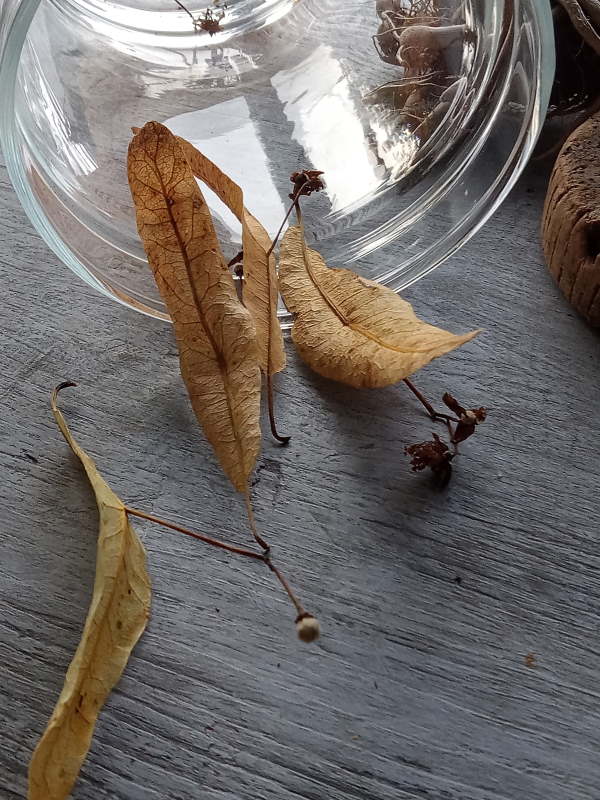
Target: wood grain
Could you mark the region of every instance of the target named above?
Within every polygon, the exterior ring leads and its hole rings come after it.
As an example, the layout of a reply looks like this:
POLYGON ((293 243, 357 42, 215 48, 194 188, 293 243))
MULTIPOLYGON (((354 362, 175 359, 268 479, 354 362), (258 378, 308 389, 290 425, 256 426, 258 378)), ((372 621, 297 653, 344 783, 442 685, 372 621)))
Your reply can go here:
MULTIPOLYGON (((418 385, 432 397, 450 389, 465 403, 490 406, 490 419, 467 445, 450 489, 441 495, 409 470, 402 447, 427 436, 432 426, 401 387, 369 392, 353 391, 310 375, 289 349, 290 368, 278 379, 282 427, 295 435, 287 450, 266 442, 255 480, 257 516, 278 560, 324 625, 323 639, 313 648, 296 641, 286 601, 261 568, 152 527, 139 526, 149 557, 155 595, 152 620, 120 684, 105 708, 74 799, 87 800, 596 800, 600 796, 598 615, 600 603, 597 491, 600 444, 596 414, 600 373, 598 336, 571 311, 546 272, 537 240, 546 176, 536 164, 491 223, 449 263, 406 294, 421 317, 453 329, 486 328, 477 341, 423 370, 418 385)), ((111 485, 134 505, 221 535, 233 530, 245 542, 243 510, 198 431, 177 371, 176 351, 168 327, 105 301, 74 279, 33 233, 1 172, 0 277, 5 288, 0 355, 0 395, 3 400, 0 503, 0 798, 12 800, 25 796, 27 762, 50 713, 80 634, 92 586, 97 521, 93 498, 78 465, 55 429, 48 406, 49 389, 61 379, 78 380, 80 388, 64 398, 64 413, 111 485)))

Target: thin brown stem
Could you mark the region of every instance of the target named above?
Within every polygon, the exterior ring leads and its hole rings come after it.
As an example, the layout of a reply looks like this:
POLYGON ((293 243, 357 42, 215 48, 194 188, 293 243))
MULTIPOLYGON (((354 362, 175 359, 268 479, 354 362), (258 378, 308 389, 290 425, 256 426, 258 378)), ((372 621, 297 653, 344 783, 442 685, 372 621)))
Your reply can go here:
POLYGON ((434 408, 416 386, 407 378, 403 379, 405 384, 409 389, 417 398, 425 408, 431 417, 434 418, 436 417, 436 412, 434 408))
POLYGON ((447 414, 436 411, 431 404, 414 384, 406 377, 403 382, 417 398, 427 411, 432 420, 444 420, 446 423, 453 422, 457 423, 459 420, 447 414))
POLYGON ((288 436, 282 436, 277 432, 274 410, 274 402, 272 378, 271 374, 266 374, 267 392, 267 400, 269 417, 271 432, 272 436, 282 445, 287 445, 292 437, 288 436))
MULTIPOLYGON (((288 436, 282 436, 278 433, 275 420, 272 375, 267 371, 266 377, 267 387, 267 398, 269 419, 271 432, 276 441, 283 445, 287 445, 292 437, 288 436)), ((301 192, 302 186, 295 193, 291 203, 277 232, 266 254, 267 264, 288 219, 297 202, 297 200, 301 192)))
POLYGON ((287 580, 275 565, 271 561, 269 557, 265 557, 265 562, 269 568, 275 575, 283 587, 294 606, 299 616, 307 614, 301 603, 295 595, 287 580))
POLYGON ((216 547, 235 554, 245 556, 263 562, 276 577, 291 601, 299 617, 307 614, 302 604, 295 594, 286 578, 273 563, 269 555, 269 548, 263 540, 256 533, 251 504, 249 504, 249 516, 255 537, 265 552, 261 553, 229 544, 205 535, 194 532, 180 525, 168 521, 151 514, 126 506, 125 510, 128 516, 132 516, 140 518, 173 530, 216 547))
POLYGON ((267 261, 272 253, 287 221, 292 211, 293 211, 297 204, 298 199, 302 192, 302 186, 295 193, 292 199, 292 201, 276 234, 266 255, 267 261))
POLYGON ((258 531, 254 515, 251 497, 249 488, 247 486, 244 495, 248 520, 250 529, 255 540, 264 551, 264 556, 268 556, 270 550, 270 546, 266 542, 260 535, 258 531))
POLYGON ((125 506, 125 510, 128 515, 134 516, 163 526, 229 552, 248 557, 258 560, 265 561, 265 555, 248 549, 235 546, 202 534, 196 533, 184 527, 139 510, 125 506))
POLYGON ((242 249, 229 261, 227 265, 229 269, 234 266, 242 263, 243 261, 243 254, 244 256, 243 249, 242 249))
POLYGON ((600 26, 600 0, 581 0, 581 4, 585 12, 591 20, 596 26, 600 26))
POLYGON ((185 5, 179 0, 174 0, 175 3, 191 18, 194 23, 196 25, 196 21, 193 15, 185 5))

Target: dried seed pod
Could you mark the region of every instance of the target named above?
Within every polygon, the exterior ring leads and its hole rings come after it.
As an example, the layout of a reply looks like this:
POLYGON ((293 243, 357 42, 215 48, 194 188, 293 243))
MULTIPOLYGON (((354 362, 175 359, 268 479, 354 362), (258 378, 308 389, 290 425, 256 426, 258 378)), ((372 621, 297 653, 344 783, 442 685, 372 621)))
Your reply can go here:
POLYGON ((298 637, 303 641, 309 643, 315 641, 320 635, 320 626, 317 619, 310 614, 305 613, 296 620, 296 628, 298 637))
POLYGON ((567 299, 593 326, 600 326, 600 112, 584 122, 568 139, 557 158, 550 181, 543 214, 542 233, 544 255, 549 269, 567 299))

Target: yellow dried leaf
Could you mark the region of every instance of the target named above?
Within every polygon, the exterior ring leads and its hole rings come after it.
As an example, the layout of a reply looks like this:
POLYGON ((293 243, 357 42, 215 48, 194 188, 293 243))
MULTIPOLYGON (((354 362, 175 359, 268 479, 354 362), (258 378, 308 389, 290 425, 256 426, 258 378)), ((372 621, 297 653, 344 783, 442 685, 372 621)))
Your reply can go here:
POLYGON ((89 749, 97 717, 110 692, 120 678, 133 648, 145 628, 149 614, 151 589, 146 567, 145 551, 129 523, 124 504, 105 482, 91 459, 73 438, 57 405, 58 386, 52 397, 52 409, 59 428, 76 456, 80 459, 96 496, 100 518, 95 581, 91 603, 80 643, 66 674, 64 686, 46 729, 33 754, 29 769, 29 800, 62 800, 69 795, 89 749))
POLYGON ((431 361, 472 339, 479 331, 456 335, 418 320, 410 304, 389 289, 363 278, 349 270, 329 268, 317 252, 307 248, 301 227, 295 226, 288 229, 282 240, 280 255, 280 289, 287 308, 295 315, 292 338, 303 360, 318 373, 326 377, 360 388, 384 387, 402 380, 431 361))
POLYGON ((137 226, 158 286, 172 319, 179 350, 181 369, 195 413, 223 468, 237 490, 245 492, 260 449, 260 373, 255 328, 249 313, 238 301, 233 280, 222 255, 209 210, 177 138, 164 125, 149 121, 134 137, 129 147, 128 178, 136 209, 137 226))
POLYGON ((271 247, 271 241, 267 232, 258 220, 245 208, 242 189, 218 167, 188 141, 177 137, 195 176, 211 188, 242 224, 242 241, 244 276, 243 299, 253 318, 256 327, 259 350, 259 361, 261 369, 265 374, 271 375, 284 369, 286 363, 282 330, 277 315, 279 292, 275 258, 273 254, 267 255, 271 247))

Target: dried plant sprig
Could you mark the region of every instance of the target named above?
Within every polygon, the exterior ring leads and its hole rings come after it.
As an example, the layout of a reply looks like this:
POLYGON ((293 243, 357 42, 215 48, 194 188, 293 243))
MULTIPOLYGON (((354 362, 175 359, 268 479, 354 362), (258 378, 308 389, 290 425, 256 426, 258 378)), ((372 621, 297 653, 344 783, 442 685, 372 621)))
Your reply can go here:
POLYGON ((313 626, 320 630, 319 625, 315 617, 305 610, 301 602, 280 569, 273 562, 269 545, 263 542, 263 552, 259 552, 228 543, 206 535, 195 532, 184 526, 174 523, 152 514, 127 506, 125 508, 128 515, 140 518, 183 534, 212 546, 234 554, 260 561, 265 564, 276 577, 293 605, 297 614, 296 622, 298 637, 304 641, 313 641, 318 637, 318 633, 311 638, 306 638, 306 630, 301 631, 298 625, 299 620, 309 618, 314 620, 313 626))
POLYGON ((409 303, 387 287, 369 280, 350 270, 329 267, 320 254, 306 245, 301 212, 298 203, 297 214, 299 225, 290 227, 283 238, 280 255, 280 290, 286 306, 294 316, 291 335, 299 355, 314 371, 325 377, 358 388, 382 388, 399 382, 428 363, 473 339, 479 331, 456 335, 419 320, 409 303))
POLYGON ((600 54, 600 0, 556 0, 565 11, 574 27, 582 38, 596 53, 600 54))
POLYGON ((286 364, 283 336, 277 313, 279 296, 277 273, 273 249, 274 245, 265 229, 246 207, 242 188, 225 173, 203 153, 186 140, 178 138, 178 144, 182 149, 195 177, 210 187, 242 223, 242 250, 228 264, 229 268, 234 265, 239 278, 243 272, 244 281, 238 280, 236 286, 241 301, 250 312, 255 326, 260 368, 266 379, 270 424, 273 437, 281 444, 287 444, 290 437, 280 435, 275 424, 272 383, 274 374, 282 371, 286 364))
MULTIPOLYGON (((110 514, 117 515, 122 512, 123 519, 121 525, 128 540, 133 539, 135 545, 142 555, 137 557, 142 564, 143 552, 133 532, 127 525, 125 517, 136 517, 178 532, 212 546, 237 555, 257 560, 265 564, 276 577, 288 596, 296 612, 296 624, 302 618, 314 618, 304 607, 280 569, 273 563, 270 547, 257 531, 251 506, 248 513, 254 530, 256 540, 263 552, 259 552, 217 539, 208 535, 195 532, 184 526, 164 519, 153 514, 132 507, 122 502, 105 483, 92 460, 74 440, 58 407, 58 393, 65 388, 78 385, 71 382, 65 382, 56 387, 52 394, 52 407, 57 423, 70 446, 82 462, 96 492, 101 513, 105 506, 110 514)), ((305 641, 313 641, 308 639, 298 629, 298 636, 305 641)))
MULTIPOLYGON (((292 201, 285 213, 284 217, 267 253, 267 258, 270 257, 276 246, 288 219, 294 208, 298 208, 299 198, 304 195, 308 196, 313 192, 317 192, 324 188, 324 183, 320 177, 325 172, 318 170, 307 170, 293 172, 289 179, 294 183, 294 190, 289 196, 292 201)), ((267 401, 270 426, 273 437, 283 445, 287 445, 292 437, 280 435, 277 430, 274 411, 274 398, 272 376, 267 374, 266 378, 267 388, 267 401)))
POLYGON ((442 488, 447 485, 452 475, 451 462, 459 453, 459 444, 474 434, 478 425, 485 421, 487 417, 487 409, 483 407, 466 409, 447 391, 441 399, 448 409, 453 412, 453 416, 435 410, 433 406, 409 379, 405 379, 404 383, 419 400, 425 408, 431 419, 441 421, 447 426, 451 448, 437 434, 433 434, 433 440, 411 445, 405 448, 405 453, 411 457, 412 470, 416 472, 430 467, 433 474, 435 483, 442 488))

